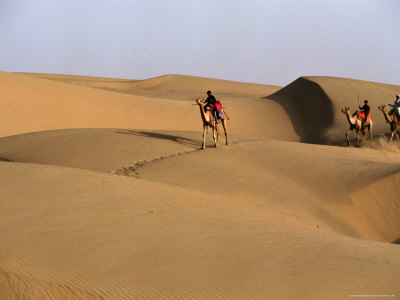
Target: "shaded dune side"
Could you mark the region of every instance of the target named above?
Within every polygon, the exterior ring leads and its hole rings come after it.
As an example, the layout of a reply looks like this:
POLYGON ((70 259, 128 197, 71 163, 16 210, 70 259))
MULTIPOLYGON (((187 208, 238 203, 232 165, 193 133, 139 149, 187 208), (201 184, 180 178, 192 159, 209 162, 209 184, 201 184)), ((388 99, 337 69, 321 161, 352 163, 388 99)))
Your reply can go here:
POLYGON ((333 124, 334 109, 331 100, 319 84, 304 77, 300 77, 292 83, 271 95, 267 98, 273 100, 280 104, 286 111, 291 119, 296 132, 300 137, 302 142, 311 143, 326 144, 327 140, 325 133, 333 124))
POLYGON ((49 300, 55 299, 76 300, 104 300, 105 298, 97 293, 83 290, 64 283, 63 284, 59 284, 36 279, 25 276, 15 275, 0 269, 0 299, 15 300, 34 300, 38 299, 49 300))

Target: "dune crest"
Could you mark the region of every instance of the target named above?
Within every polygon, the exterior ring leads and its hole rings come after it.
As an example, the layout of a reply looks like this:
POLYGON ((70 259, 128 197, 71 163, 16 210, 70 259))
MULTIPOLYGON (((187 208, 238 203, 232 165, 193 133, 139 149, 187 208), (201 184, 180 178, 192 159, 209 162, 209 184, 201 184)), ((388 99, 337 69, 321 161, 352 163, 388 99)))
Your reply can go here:
POLYGON ((89 87, 101 88, 106 90, 123 92, 128 93, 135 93, 135 91, 147 90, 148 91, 179 91, 179 93, 192 92, 197 90, 203 93, 212 88, 214 93, 241 96, 260 96, 274 92, 281 87, 276 86, 260 84, 247 83, 217 79, 184 75, 171 74, 143 80, 126 80, 107 78, 51 74, 29 73, 22 73, 30 76, 52 80, 89 87))

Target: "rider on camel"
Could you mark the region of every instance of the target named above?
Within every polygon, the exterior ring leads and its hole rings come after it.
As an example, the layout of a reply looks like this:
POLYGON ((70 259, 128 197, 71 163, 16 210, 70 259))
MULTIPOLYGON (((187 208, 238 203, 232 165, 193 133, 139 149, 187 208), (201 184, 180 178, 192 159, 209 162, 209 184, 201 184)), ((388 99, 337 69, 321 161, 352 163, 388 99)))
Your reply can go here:
POLYGON ((216 99, 213 95, 212 95, 210 90, 208 90, 207 93, 208 96, 206 100, 205 101, 205 106, 206 110, 210 109, 211 103, 213 106, 213 110, 212 112, 216 120, 218 120, 218 115, 215 104, 217 100, 216 99))
POLYGON ((364 119, 362 119, 362 121, 364 124, 368 121, 367 120, 370 110, 370 108, 368 104, 368 100, 364 100, 364 106, 362 107, 359 106, 360 111, 364 112, 364 119))
POLYGON ((393 107, 389 112, 390 117, 394 112, 398 111, 397 112, 397 114, 395 114, 398 119, 400 116, 400 95, 396 95, 396 100, 395 100, 393 105, 389 105, 393 107))

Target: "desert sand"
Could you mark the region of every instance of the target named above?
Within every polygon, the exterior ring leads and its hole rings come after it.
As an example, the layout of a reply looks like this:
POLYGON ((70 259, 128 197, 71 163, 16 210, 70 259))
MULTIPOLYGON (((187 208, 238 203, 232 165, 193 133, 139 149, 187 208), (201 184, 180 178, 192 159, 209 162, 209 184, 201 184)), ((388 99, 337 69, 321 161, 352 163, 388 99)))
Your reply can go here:
POLYGON ((377 106, 390 103, 400 91, 400 86, 335 77, 301 77, 284 87, 179 75, 167 75, 145 80, 130 80, 64 75, 0 72, 1 91, 0 168, 0 299, 323 299, 400 298, 400 198, 397 186, 400 181, 400 146, 386 141, 390 130, 377 106), (199 109, 194 100, 205 95, 208 88, 222 102, 230 119, 228 123, 228 146, 222 136, 218 148, 213 147, 211 133, 207 137, 207 148, 201 151, 202 123, 199 109), (345 147, 345 133, 349 126, 341 108, 347 105, 354 112, 358 105, 358 98, 370 100, 374 139, 355 149, 353 133, 351 147, 345 147))

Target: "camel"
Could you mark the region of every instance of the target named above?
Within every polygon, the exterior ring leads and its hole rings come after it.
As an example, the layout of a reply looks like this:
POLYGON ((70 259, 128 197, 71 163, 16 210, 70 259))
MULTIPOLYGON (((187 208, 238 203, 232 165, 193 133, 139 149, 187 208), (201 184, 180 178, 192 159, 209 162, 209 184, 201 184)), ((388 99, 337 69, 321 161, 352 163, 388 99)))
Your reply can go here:
POLYGON ((381 111, 382 111, 386 120, 389 124, 390 125, 391 133, 390 143, 391 143, 394 135, 396 135, 397 141, 400 142, 399 137, 397 133, 397 130, 400 126, 400 120, 398 117, 396 112, 393 113, 391 117, 386 110, 386 106, 384 105, 382 105, 377 108, 381 111))
MULTIPOLYGON (((204 149, 205 147, 205 142, 206 136, 208 129, 208 127, 211 127, 213 132, 213 137, 215 145, 215 147, 218 147, 219 135, 218 125, 219 121, 215 119, 214 115, 208 110, 207 112, 205 111, 204 106, 204 99, 200 98, 196 100, 197 105, 199 105, 201 117, 203 122, 203 140, 202 147, 200 148, 204 149)), ((224 129, 225 137, 226 141, 226 145, 228 145, 227 133, 226 126, 226 121, 224 118, 221 122, 224 129)))
POLYGON ((367 123, 362 123, 362 121, 358 119, 357 115, 357 111, 351 115, 350 115, 349 111, 349 107, 345 107, 341 110, 347 117, 347 119, 350 125, 350 127, 346 134, 347 145, 349 146, 350 144, 349 135, 355 128, 356 132, 356 147, 360 147, 365 140, 366 138, 365 132, 365 128, 368 128, 370 140, 370 144, 372 141, 372 131, 373 123, 371 119, 366 122, 367 123), (359 143, 359 139, 360 131, 363 135, 363 137, 360 144, 359 143))

